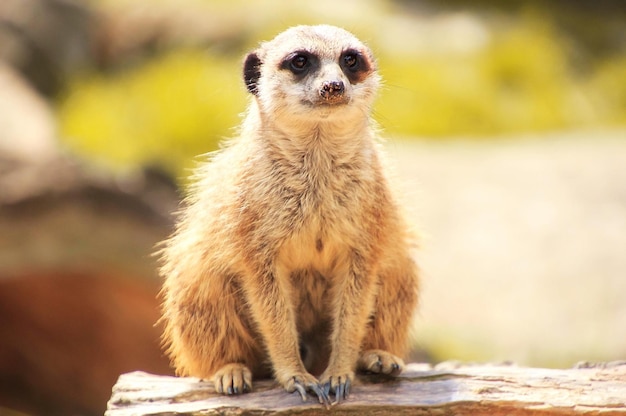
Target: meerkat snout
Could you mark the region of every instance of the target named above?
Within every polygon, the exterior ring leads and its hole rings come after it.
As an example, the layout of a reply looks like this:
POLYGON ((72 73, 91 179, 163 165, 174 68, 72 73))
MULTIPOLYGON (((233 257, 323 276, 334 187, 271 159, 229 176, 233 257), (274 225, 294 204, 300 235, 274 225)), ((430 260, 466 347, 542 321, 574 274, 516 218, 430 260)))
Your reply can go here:
POLYGON ((321 97, 327 101, 331 102, 342 97, 345 89, 344 83, 341 81, 325 81, 322 86, 320 93, 321 97))

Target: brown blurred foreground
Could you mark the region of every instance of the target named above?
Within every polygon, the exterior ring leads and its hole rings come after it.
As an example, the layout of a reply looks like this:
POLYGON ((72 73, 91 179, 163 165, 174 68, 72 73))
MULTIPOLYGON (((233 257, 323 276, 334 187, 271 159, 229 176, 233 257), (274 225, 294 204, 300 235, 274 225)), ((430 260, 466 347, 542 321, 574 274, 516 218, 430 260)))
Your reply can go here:
POLYGON ((117 274, 95 273, 33 271, 32 274, 0 278, 0 367, 0 402, 4 406, 25 412, 44 415, 101 414, 109 396, 111 386, 121 372, 143 369, 161 374, 169 374, 167 362, 162 356, 158 346, 159 330, 152 325, 159 319, 155 299, 157 284, 140 281, 136 277, 117 274))

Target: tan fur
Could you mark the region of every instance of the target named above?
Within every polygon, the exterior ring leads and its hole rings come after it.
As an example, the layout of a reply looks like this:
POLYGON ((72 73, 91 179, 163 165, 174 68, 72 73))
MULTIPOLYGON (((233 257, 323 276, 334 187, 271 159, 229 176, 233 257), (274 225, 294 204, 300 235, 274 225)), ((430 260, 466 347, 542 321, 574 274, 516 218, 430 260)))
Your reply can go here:
POLYGON ((199 168, 175 232, 162 250, 164 340, 178 374, 214 379, 218 392, 239 393, 251 388, 251 378, 272 375, 289 391, 312 391, 326 401, 324 387, 339 396, 347 394, 356 368, 393 375, 400 373, 407 348, 408 331, 417 299, 417 268, 409 253, 413 242, 389 185, 370 118, 371 106, 380 81, 370 50, 348 32, 331 26, 299 26, 286 31, 248 56, 244 67, 246 81, 253 96, 238 137, 199 168), (296 51, 309 53, 318 64, 315 70, 300 78, 283 64, 296 51), (346 50, 358 51, 362 59, 357 73, 351 73, 340 66, 346 50), (320 92, 325 81, 343 82, 344 92, 329 96, 320 92))

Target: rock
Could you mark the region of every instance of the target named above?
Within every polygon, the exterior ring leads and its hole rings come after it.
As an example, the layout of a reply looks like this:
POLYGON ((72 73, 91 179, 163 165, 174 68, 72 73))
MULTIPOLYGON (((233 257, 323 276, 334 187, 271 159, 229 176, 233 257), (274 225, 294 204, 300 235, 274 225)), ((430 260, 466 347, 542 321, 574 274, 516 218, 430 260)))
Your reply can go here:
MULTIPOLYGON (((617 363, 613 365, 582 369, 561 370, 490 365, 461 365, 432 367, 422 364, 410 364, 397 380, 381 380, 374 376, 360 376, 348 400, 332 408, 332 414, 349 415, 440 415, 444 414, 465 415, 485 414, 494 415, 531 415, 626 414, 626 364, 617 363)), ((289 394, 272 381, 256 382, 252 393, 239 396, 227 397, 214 393, 212 383, 192 378, 175 378, 136 372, 122 375, 114 387, 105 416, 136 416, 162 414, 193 415, 248 415, 252 414, 275 415, 320 415, 330 413, 311 397, 303 403, 298 393, 289 394)))

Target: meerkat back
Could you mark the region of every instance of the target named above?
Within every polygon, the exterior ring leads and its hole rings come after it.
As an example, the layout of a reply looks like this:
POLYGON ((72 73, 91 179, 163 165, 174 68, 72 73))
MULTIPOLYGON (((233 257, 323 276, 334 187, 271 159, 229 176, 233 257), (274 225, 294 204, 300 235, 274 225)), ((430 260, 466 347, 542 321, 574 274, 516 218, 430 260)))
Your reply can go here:
POLYGON ((166 241, 162 253, 164 343, 178 374, 213 379, 217 392, 236 395, 252 390, 252 379, 273 375, 288 392, 299 392, 304 400, 310 392, 326 405, 348 398, 356 370, 394 376, 401 372, 418 291, 418 270, 411 255, 412 239, 388 181, 369 113, 380 81, 371 51, 351 33, 334 26, 294 26, 252 52, 244 60, 243 80, 252 97, 238 136, 198 170, 173 236, 166 241))

